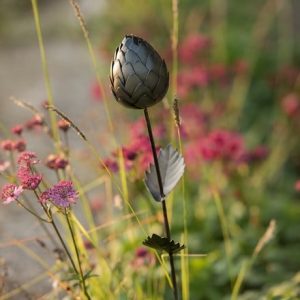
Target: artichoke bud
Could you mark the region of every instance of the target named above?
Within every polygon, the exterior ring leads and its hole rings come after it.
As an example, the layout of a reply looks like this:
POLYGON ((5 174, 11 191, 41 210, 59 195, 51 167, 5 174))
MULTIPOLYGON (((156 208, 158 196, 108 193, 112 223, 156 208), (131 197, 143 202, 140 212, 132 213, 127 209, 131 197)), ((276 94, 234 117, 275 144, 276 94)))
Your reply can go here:
POLYGON ((110 74, 111 88, 115 98, 118 102, 129 108, 142 109, 152 106, 162 100, 168 90, 169 82, 169 74, 165 62, 151 45, 141 38, 131 35, 126 35, 118 48, 116 49, 113 60, 111 64, 110 74))

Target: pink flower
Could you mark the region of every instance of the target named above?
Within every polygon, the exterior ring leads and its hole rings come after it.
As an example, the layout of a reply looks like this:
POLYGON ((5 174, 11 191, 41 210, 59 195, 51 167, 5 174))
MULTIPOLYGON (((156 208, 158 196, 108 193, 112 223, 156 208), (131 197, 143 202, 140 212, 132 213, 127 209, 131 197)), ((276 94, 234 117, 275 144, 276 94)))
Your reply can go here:
POLYGON ((143 118, 140 118, 134 122, 130 123, 129 127, 130 131, 130 136, 133 138, 135 138, 145 134, 146 130, 146 126, 145 122, 143 118))
POLYGON ((42 108, 47 109, 49 106, 49 102, 47 99, 43 101, 42 102, 41 104, 42 108))
POLYGON ((48 190, 45 190, 47 191, 42 192, 39 197, 39 199, 40 203, 44 204, 48 203, 46 202, 50 200, 49 199, 48 190))
POLYGON ((58 125, 59 129, 60 129, 65 132, 67 132, 70 127, 70 123, 64 119, 62 119, 58 121, 58 125))
POLYGON ((94 213, 98 212, 102 210, 104 205, 104 201, 100 198, 93 198, 90 203, 91 208, 94 213))
POLYGON ((228 70, 227 70, 225 65, 219 64, 215 64, 211 66, 209 72, 211 80, 216 81, 222 83, 226 83, 226 82, 228 79, 228 74, 229 74, 228 70))
POLYGON ((189 35, 185 40, 184 40, 179 48, 179 59, 186 63, 191 63, 197 59, 203 50, 209 47, 211 43, 209 39, 205 36, 198 33, 197 33, 189 35))
POLYGON ((295 187, 295 191, 300 192, 300 180, 298 180, 295 182, 294 189, 295 187))
POLYGON ((14 142, 11 140, 3 140, 1 143, 1 148, 6 151, 12 151, 14 148, 14 142))
POLYGON ((197 139, 201 138, 206 132, 207 115, 199 108, 199 105, 197 105, 190 103, 191 104, 186 104, 182 107, 181 112, 182 123, 181 126, 181 132, 184 138, 197 139))
POLYGON ((199 148, 202 156, 204 160, 208 160, 223 159, 231 161, 238 161, 243 156, 244 152, 244 145, 242 137, 238 134, 233 132, 222 130, 215 130, 209 134, 206 138, 202 139, 199 143, 199 148))
POLYGON ((47 157, 46 162, 46 166, 51 169, 56 170, 61 169, 65 169, 69 162, 68 161, 68 160, 58 155, 51 154, 47 157))
POLYGON ((65 208, 69 207, 72 204, 76 203, 76 199, 78 198, 78 194, 75 190, 73 186, 73 182, 69 181, 62 180, 46 191, 41 195, 40 200, 41 202, 50 201, 57 206, 65 208))
POLYGON ((133 261, 132 262, 133 267, 135 268, 139 268, 143 266, 153 266, 155 263, 155 258, 154 254, 147 249, 143 247, 139 247, 135 252, 135 257, 133 261))
POLYGON ((246 151, 242 157, 241 156, 241 160, 246 162, 249 163, 253 163, 258 162, 263 160, 268 156, 269 152, 269 150, 264 146, 259 146, 249 151, 246 151))
POLYGON ((129 148, 122 147, 124 148, 122 149, 123 155, 126 161, 127 160, 131 161, 134 160, 137 156, 137 152, 129 148))
POLYGON ((294 117, 300 113, 300 101, 299 97, 295 94, 292 93, 283 98, 282 103, 282 108, 284 112, 285 112, 287 116, 294 117))
POLYGON ((178 76, 178 86, 182 88, 178 91, 181 98, 182 97, 186 97, 188 92, 192 89, 194 88, 207 86, 207 85, 209 81, 209 76, 208 72, 206 68, 202 66, 196 66, 194 67, 189 69, 181 72, 178 76), (183 91, 185 91, 185 94, 180 94, 183 91))
POLYGON ((14 184, 6 184, 2 187, 1 192, 1 200, 2 200, 4 204, 8 204, 14 201, 16 201, 23 191, 23 190, 22 186, 17 186, 14 184))
POLYGON ((38 186, 40 183, 42 179, 42 175, 40 174, 33 174, 28 166, 20 166, 17 173, 17 176, 20 181, 23 188, 26 189, 31 190, 35 190, 38 186))
POLYGON ((26 151, 20 154, 17 161, 19 165, 23 165, 30 166, 38 163, 40 161, 37 158, 36 154, 34 152, 26 151))
POLYGON ((102 99, 102 92, 100 87, 98 83, 99 82, 94 82, 91 87, 91 95, 93 99, 97 101, 101 101, 102 99))
POLYGON ((21 135, 23 131, 23 125, 18 125, 20 124, 16 125, 12 128, 11 127, 11 132, 17 135, 21 135))
POLYGON ((27 121, 25 125, 28 130, 37 129, 35 128, 40 128, 44 123, 44 122, 41 116, 40 115, 36 115, 34 116, 28 121, 27 121))
POLYGON ((116 160, 111 158, 108 158, 104 160, 104 163, 107 168, 112 172, 114 173, 118 171, 119 169, 118 164, 116 160))
POLYGON ((25 140, 21 139, 20 139, 14 142, 14 150, 17 150, 18 152, 22 152, 26 150, 26 144, 25 140))

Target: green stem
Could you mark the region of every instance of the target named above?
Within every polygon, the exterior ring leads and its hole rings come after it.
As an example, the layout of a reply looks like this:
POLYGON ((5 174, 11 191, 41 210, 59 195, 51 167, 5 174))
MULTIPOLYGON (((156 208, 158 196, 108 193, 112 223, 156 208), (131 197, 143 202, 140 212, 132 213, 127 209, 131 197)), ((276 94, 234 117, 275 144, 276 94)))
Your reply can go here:
MULTIPOLYGON (((44 222, 45 221, 40 220, 40 218, 38 218, 38 220, 40 223, 43 229, 53 244, 56 248, 59 248, 59 246, 57 242, 54 238, 53 236, 48 229, 48 228, 44 222)), ((26 196, 27 195, 23 195, 23 199, 24 198, 26 203, 28 204, 28 208, 33 212, 36 214, 38 214, 37 213, 34 207, 26 196)), ((36 192, 36 191, 34 191, 36 196, 37 198, 38 196, 36 192)), ((50 219, 47 223, 51 223, 50 219)), ((49 218, 48 214, 47 215, 49 218)))
POLYGON ((13 172, 14 174, 16 171, 16 166, 13 153, 11 150, 9 153, 9 156, 13 172))
POLYGON ((66 208, 65 210, 65 215, 70 233, 72 238, 72 240, 75 250, 79 267, 80 274, 81 278, 82 288, 83 286, 84 293, 88 300, 90 300, 91 299, 87 291, 87 288, 85 280, 82 269, 80 257, 78 248, 75 237, 69 217, 69 214, 66 208))
POLYGON ((212 194, 217 210, 218 215, 220 222, 222 233, 224 240, 225 251, 228 268, 228 271, 231 282, 231 286, 233 286, 232 269, 232 263, 231 259, 232 253, 232 249, 228 222, 220 196, 218 192, 214 190, 212 190, 212 194))
MULTIPOLYGON (((39 12, 37 1, 38 0, 31 0, 34 18, 35 23, 35 27, 37 35, 40 51, 41 60, 43 71, 45 86, 47 94, 48 101, 50 106, 54 106, 53 96, 50 82, 48 66, 46 57, 46 53, 44 45, 42 33, 41 28, 39 12)), ((50 120, 51 126, 51 131, 55 144, 56 149, 59 153, 60 147, 60 141, 58 129, 56 119, 56 115, 54 111, 49 111, 50 120)))
MULTIPOLYGON (((56 233, 67 255, 76 274, 79 274, 73 259, 62 237, 54 220, 53 217, 51 209, 48 210, 42 202, 41 205, 46 214, 50 220, 50 222, 56 233)), ((36 190, 34 190, 34 193, 37 198, 38 200, 39 198, 39 196, 36 190)))
POLYGON ((17 200, 16 200, 18 204, 26 210, 31 214, 41 221, 44 222, 51 223, 51 220, 45 219, 36 214, 36 213, 24 205, 21 201, 17 200))
POLYGON ((79 273, 77 269, 73 259, 63 239, 57 227, 57 226, 52 217, 52 214, 50 210, 49 214, 51 215, 52 221, 51 223, 61 243, 69 259, 74 270, 76 274, 80 274, 79 273))

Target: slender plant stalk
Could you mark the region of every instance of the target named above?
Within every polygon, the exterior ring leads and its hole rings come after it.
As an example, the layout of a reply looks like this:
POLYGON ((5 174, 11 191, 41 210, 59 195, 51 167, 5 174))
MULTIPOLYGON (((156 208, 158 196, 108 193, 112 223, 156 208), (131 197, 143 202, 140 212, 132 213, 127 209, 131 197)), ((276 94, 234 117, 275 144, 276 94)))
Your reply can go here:
MULTIPOLYGON (((178 105, 178 100, 176 99, 177 91, 178 64, 178 51, 179 29, 179 0, 172 0, 172 34, 171 38, 172 52, 172 90, 171 99, 175 99, 173 104, 174 114, 174 118, 177 129, 177 138, 178 142, 179 150, 182 155, 183 152, 183 147, 181 139, 180 126, 180 121, 178 105)), ((185 256, 182 256, 182 264, 183 268, 181 268, 182 272, 182 299, 189 299, 189 267, 187 259, 185 256)), ((187 219, 187 213, 185 191, 185 182, 183 174, 182 183, 182 193, 183 215, 183 220, 184 234, 183 243, 185 246, 184 253, 188 255, 188 247, 187 242, 188 238, 187 219)), ((175 139, 174 134, 174 130, 171 130, 171 140, 175 139)))
POLYGON ((50 223, 51 223, 51 220, 48 220, 43 218, 38 215, 33 211, 22 203, 21 201, 17 200, 16 200, 18 204, 31 214, 36 217, 39 221, 50 223))
POLYGON ((172 0, 172 14, 173 18, 171 42, 172 50, 172 96, 171 100, 174 97, 176 97, 177 91, 177 85, 178 65, 178 31, 179 27, 178 8, 178 0, 172 0))
POLYGON ((82 285, 84 292, 84 293, 88 300, 90 300, 91 299, 88 293, 86 284, 82 269, 80 257, 78 248, 75 237, 69 217, 69 214, 66 208, 65 211, 65 215, 70 233, 72 238, 72 240, 76 254, 77 259, 78 263, 81 280, 82 285))
POLYGON ((9 157, 13 172, 14 174, 16 171, 16 166, 13 153, 11 150, 9 153, 9 157))
MULTIPOLYGON (((39 219, 38 220, 41 226, 50 240, 51 240, 52 244, 57 248, 59 248, 59 244, 58 243, 55 239, 53 235, 52 235, 44 221, 43 221, 39 219)), ((38 214, 37 213, 34 207, 31 203, 30 201, 26 201, 26 199, 25 195, 23 196, 25 200, 28 204, 28 208, 36 214, 38 214)), ((47 220, 47 223, 51 223, 50 220, 47 220)))
MULTIPOLYGON (((68 248, 63 239, 53 218, 52 211, 49 209, 48 211, 44 204, 41 203, 41 205, 47 216, 49 217, 50 223, 54 229, 65 251, 70 261, 75 273, 78 274, 79 274, 73 259, 68 248)), ((36 190, 34 190, 34 193, 37 198, 38 200, 39 198, 38 194, 36 190)))
POLYGON ((95 51, 89 36, 85 21, 81 12, 79 4, 74 0, 69 0, 70 3, 74 10, 76 17, 77 17, 85 39, 91 59, 96 75, 96 79, 101 91, 101 94, 103 98, 103 101, 105 113, 107 118, 108 126, 112 134, 114 144, 116 142, 114 134, 114 128, 109 108, 108 104, 108 100, 106 94, 99 72, 99 68, 95 53, 95 51))
MULTIPOLYGON (((44 45, 42 33, 41 28, 39 12, 37 0, 31 0, 34 18, 36 31, 40 50, 41 61, 43 70, 44 79, 47 95, 48 101, 51 106, 54 106, 53 96, 50 81, 47 61, 46 57, 46 53, 44 45)), ((59 152, 60 148, 60 139, 56 120, 56 116, 55 112, 51 111, 49 111, 51 126, 52 135, 55 143, 56 150, 59 152)))
MULTIPOLYGON (((69 259, 74 270, 76 274, 80 274, 79 273, 77 269, 73 259, 67 247, 67 246, 64 241, 56 225, 56 224, 52 218, 52 220, 51 225, 52 225, 62 245, 69 259)), ((52 216, 52 215, 50 212, 51 218, 52 216)))
MULTIPOLYGON (((156 150, 155 142, 153 136, 151 124, 147 108, 144 108, 144 113, 148 131, 150 141, 156 170, 159 187, 161 196, 163 200, 161 201, 162 205, 164 221, 165 229, 166 234, 169 241, 171 240, 171 235, 166 205, 165 197, 163 189, 163 185, 159 166, 156 150)), ((176 274, 174 262, 173 254, 170 250, 169 254, 169 258, 171 271, 172 284, 173 286, 174 300, 178 300, 178 291, 177 287, 176 274)))
POLYGON ((217 210, 218 215, 220 222, 222 233, 224 240, 224 242, 226 257, 228 269, 228 274, 230 278, 231 282, 231 286, 233 287, 232 266, 232 257, 231 259, 232 253, 232 248, 230 234, 228 226, 228 220, 227 220, 223 205, 219 194, 216 190, 212 190, 212 194, 217 210))

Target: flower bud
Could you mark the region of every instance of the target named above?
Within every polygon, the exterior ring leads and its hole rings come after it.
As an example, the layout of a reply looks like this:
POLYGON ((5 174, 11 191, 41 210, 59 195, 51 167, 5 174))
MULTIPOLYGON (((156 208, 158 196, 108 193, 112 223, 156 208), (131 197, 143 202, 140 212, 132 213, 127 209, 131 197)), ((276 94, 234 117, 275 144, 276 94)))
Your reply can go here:
POLYGON ((131 35, 126 35, 122 42, 115 52, 114 58, 111 64, 110 74, 111 88, 116 100, 125 106, 138 109, 143 109, 151 106, 162 100, 168 90, 169 82, 169 76, 165 62, 151 45, 141 38, 131 35))

